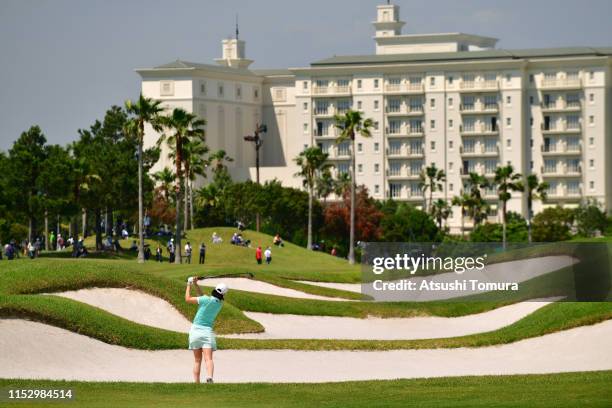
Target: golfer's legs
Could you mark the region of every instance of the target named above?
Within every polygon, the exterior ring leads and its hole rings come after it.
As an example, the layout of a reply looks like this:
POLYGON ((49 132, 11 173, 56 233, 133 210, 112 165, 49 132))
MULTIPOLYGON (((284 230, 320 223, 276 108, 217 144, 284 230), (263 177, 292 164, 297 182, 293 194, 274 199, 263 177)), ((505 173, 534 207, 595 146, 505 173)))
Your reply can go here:
POLYGON ((206 364, 207 378, 213 378, 214 371, 213 354, 213 350, 210 348, 204 348, 203 350, 202 348, 204 355, 204 359, 206 364))
POLYGON ((193 349, 194 359, 193 376, 195 384, 196 383, 200 383, 200 375, 202 359, 202 349, 195 349, 194 351, 193 349))

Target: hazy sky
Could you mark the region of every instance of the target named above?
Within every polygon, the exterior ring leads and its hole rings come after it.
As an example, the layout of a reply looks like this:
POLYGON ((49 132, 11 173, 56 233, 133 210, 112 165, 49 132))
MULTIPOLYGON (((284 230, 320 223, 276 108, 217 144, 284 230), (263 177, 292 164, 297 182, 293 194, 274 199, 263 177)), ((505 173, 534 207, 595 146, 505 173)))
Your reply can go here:
MULTIPOLYGON (((239 14, 241 38, 247 41, 247 56, 255 61, 254 68, 277 68, 306 66, 312 61, 338 54, 370 54, 374 52, 372 20, 375 16, 375 7, 383 0, 224 0, 220 1, 204 0, 0 0, 0 150, 7 150, 22 131, 34 124, 41 126, 49 141, 63 144, 76 138, 78 128, 88 127, 112 105, 137 96, 139 89, 139 77, 133 69, 167 63, 178 58, 194 62, 210 62, 221 54, 220 39, 233 34, 235 13, 239 14)), ((501 48, 525 48, 567 46, 612 46, 612 0, 426 0, 395 0, 401 7, 401 17, 406 23, 403 33, 452 32, 458 31, 497 37, 501 48)))

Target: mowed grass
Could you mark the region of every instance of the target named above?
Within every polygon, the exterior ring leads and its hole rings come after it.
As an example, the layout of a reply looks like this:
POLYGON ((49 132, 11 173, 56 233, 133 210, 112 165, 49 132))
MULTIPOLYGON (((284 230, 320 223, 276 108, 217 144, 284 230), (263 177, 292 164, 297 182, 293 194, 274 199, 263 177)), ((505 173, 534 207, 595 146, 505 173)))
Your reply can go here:
MULTIPOLYGON (((200 407, 204 406, 227 407, 322 407, 370 408, 375 407, 476 407, 491 408, 514 407, 608 407, 612 405, 612 371, 540 375, 491 376, 352 382, 307 384, 178 384, 96 383, 28 380, 0 380, 0 388, 6 397, 8 389, 73 389, 75 399, 65 404, 72 407, 132 407, 200 407)), ((43 407, 55 407, 62 402, 35 401, 30 406, 43 407)), ((28 407, 28 402, 7 403, 5 398, 3 406, 28 407)))

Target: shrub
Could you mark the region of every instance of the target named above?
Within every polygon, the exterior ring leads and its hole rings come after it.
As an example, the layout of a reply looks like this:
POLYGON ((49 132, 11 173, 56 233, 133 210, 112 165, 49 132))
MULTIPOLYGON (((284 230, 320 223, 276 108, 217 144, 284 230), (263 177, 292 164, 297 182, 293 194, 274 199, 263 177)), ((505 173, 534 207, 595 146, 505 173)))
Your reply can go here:
MULTIPOLYGON (((528 229, 526 221, 520 214, 513 212, 507 212, 507 242, 525 242, 528 238, 528 229)), ((473 242, 502 242, 503 234, 503 228, 502 224, 496 223, 488 223, 484 224, 478 225, 470 235, 470 240, 473 242)))
POLYGON ((607 225, 607 220, 605 211, 601 210, 597 203, 592 202, 575 210, 577 211, 575 216, 577 229, 579 234, 586 237, 592 237, 598 232, 604 235, 607 225))
POLYGON ((566 209, 559 207, 548 208, 535 216, 533 220, 532 231, 534 241, 539 242, 554 242, 567 240, 571 238, 570 229, 574 221, 574 210, 566 209))

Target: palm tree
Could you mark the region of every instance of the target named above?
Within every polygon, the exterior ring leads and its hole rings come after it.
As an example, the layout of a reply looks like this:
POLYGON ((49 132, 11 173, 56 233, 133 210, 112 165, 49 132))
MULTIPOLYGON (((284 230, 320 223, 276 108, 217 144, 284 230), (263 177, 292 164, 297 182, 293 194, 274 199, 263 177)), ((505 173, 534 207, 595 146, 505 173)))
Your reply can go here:
POLYGON ((451 209, 447 201, 443 199, 438 199, 432 204, 431 209, 431 213, 433 218, 437 221, 439 229, 442 230, 442 222, 447 219, 450 215, 451 209))
POLYGON ((225 150, 221 149, 208 156, 209 157, 205 165, 210 167, 211 165, 214 176, 218 176, 223 172, 227 170, 226 162, 231 162, 234 160, 226 154, 225 150))
POLYGON ((320 174, 331 166, 327 161, 329 155, 325 153, 317 146, 313 146, 307 148, 298 155, 294 160, 300 168, 300 171, 294 175, 303 177, 303 183, 308 191, 308 231, 307 246, 308 250, 312 250, 312 217, 313 199, 315 184, 320 174))
POLYGON ((163 193, 165 199, 169 202, 170 200, 170 190, 174 181, 175 181, 175 176, 171 169, 165 166, 162 170, 155 173, 153 175, 154 180, 160 184, 160 188, 163 193))
POLYGON ((528 211, 527 215, 528 221, 528 240, 531 244, 532 238, 531 221, 533 214, 532 206, 534 200, 538 199, 542 201, 545 201, 547 197, 547 191, 549 187, 549 183, 545 182, 540 183, 536 174, 532 174, 527 176, 525 190, 527 194, 527 203, 528 211))
POLYGON ((522 175, 514 172, 512 165, 508 164, 507 166, 499 167, 495 170, 494 184, 497 186, 498 196, 502 204, 502 222, 503 232, 502 239, 504 250, 506 247, 506 224, 507 202, 511 197, 511 191, 523 191, 524 187, 522 181, 522 175))
POLYGON ((461 234, 463 240, 464 238, 464 234, 465 230, 464 225, 464 219, 470 204, 470 197, 468 193, 464 193, 459 196, 452 197, 451 205, 460 207, 461 213, 461 234))
POLYGON ((158 124, 158 118, 163 109, 160 101, 146 98, 141 93, 137 102, 133 102, 130 100, 125 101, 125 107, 128 113, 134 115, 133 119, 127 121, 124 132, 127 137, 134 137, 137 139, 138 151, 138 192, 139 222, 138 229, 139 233, 138 262, 143 264, 144 260, 144 230, 143 219, 144 215, 143 178, 143 157, 144 129, 145 123, 151 124, 156 131, 161 130, 158 124))
MULTIPOLYGON (((433 206, 433 193, 437 191, 442 191, 443 187, 442 182, 446 182, 446 176, 443 170, 437 168, 433 162, 432 165, 422 170, 420 174, 420 179, 419 186, 425 197, 426 191, 429 190, 429 213, 432 214, 433 206)), ((427 208, 427 203, 425 203, 425 207, 427 208)))
POLYGON ((158 145, 162 144, 165 140, 170 149, 174 150, 175 168, 176 182, 175 186, 176 200, 176 215, 175 248, 176 252, 175 264, 181 264, 181 240, 182 236, 181 225, 181 207, 183 203, 183 199, 185 154, 185 145, 194 139, 203 138, 205 121, 190 113, 181 108, 174 108, 172 112, 167 116, 162 116, 159 120, 164 129, 169 130, 172 134, 169 135, 163 134, 158 141, 158 145))
POLYGON ((324 169, 316 180, 315 184, 315 190, 317 197, 323 199, 323 203, 325 204, 328 196, 334 192, 335 182, 332 175, 330 170, 331 166, 330 168, 324 169))
POLYGON ((350 155, 351 153, 350 177, 351 181, 350 214, 350 227, 349 250, 348 259, 350 264, 354 264, 355 260, 354 251, 355 225, 355 198, 356 190, 355 167, 355 138, 358 133, 363 137, 370 137, 373 124, 373 120, 369 118, 364 120, 361 113, 357 111, 350 110, 343 115, 334 115, 335 127, 340 130, 340 134, 336 139, 336 144, 350 140, 351 146, 350 155))
POLYGON ((333 182, 332 186, 333 192, 336 196, 341 197, 350 189, 351 183, 350 177, 349 173, 341 172, 333 182))
POLYGON ((468 196, 470 198, 466 202, 469 214, 472 219, 475 226, 481 223, 486 218, 489 206, 482 196, 482 189, 490 187, 490 183, 485 177, 474 172, 470 172, 466 185, 469 191, 468 196))

